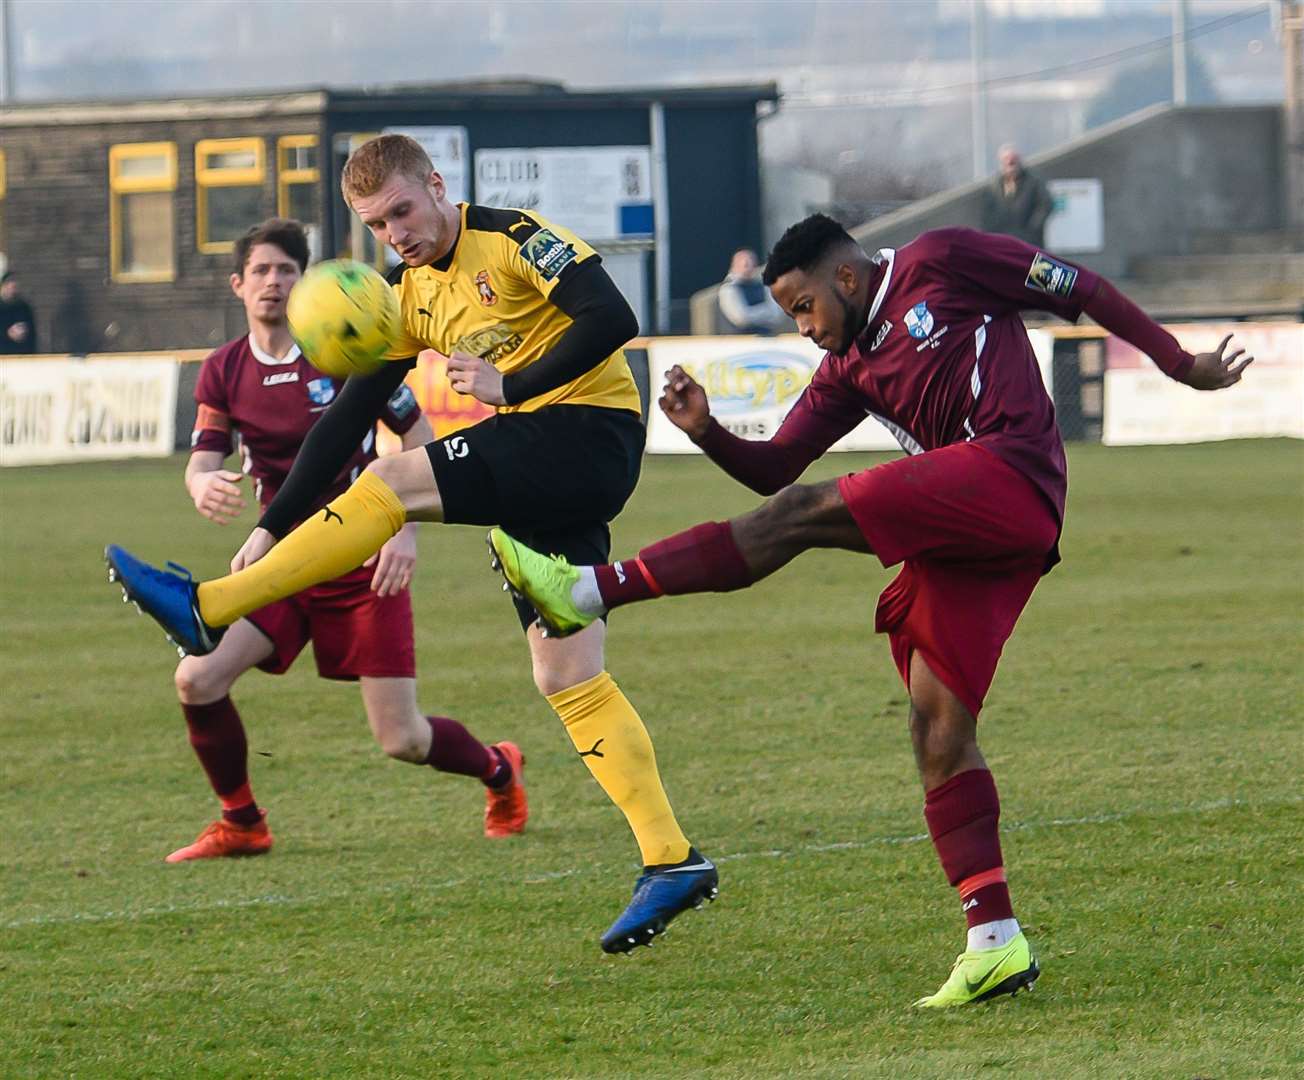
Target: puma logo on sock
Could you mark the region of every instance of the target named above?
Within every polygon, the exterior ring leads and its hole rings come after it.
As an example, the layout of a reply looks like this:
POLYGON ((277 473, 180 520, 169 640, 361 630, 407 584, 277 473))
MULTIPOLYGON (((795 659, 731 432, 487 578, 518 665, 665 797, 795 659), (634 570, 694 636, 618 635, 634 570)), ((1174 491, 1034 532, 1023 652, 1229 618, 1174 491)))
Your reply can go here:
POLYGON ((331 507, 324 507, 324 522, 328 522, 332 518, 336 519, 342 525, 343 523, 343 517, 329 508, 331 507))
POLYGON ((594 756, 602 759, 605 755, 597 749, 606 738, 599 738, 589 750, 579 751, 579 757, 594 756))

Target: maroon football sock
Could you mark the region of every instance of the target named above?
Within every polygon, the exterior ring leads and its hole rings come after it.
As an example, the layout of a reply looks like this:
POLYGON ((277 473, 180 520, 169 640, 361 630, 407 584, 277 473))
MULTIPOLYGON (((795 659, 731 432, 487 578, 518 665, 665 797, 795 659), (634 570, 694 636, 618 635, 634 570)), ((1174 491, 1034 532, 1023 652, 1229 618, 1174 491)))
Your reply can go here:
POLYGON ((458 721, 445 717, 432 716, 426 718, 431 728, 431 746, 425 763, 440 771, 476 777, 491 787, 502 780, 504 768, 510 777, 510 768, 496 750, 481 743, 458 721))
POLYGON ((189 740, 209 780, 223 807, 222 816, 227 820, 245 826, 256 824, 262 816, 250 790, 247 769, 247 739, 239 713, 228 695, 215 702, 201 705, 182 704, 189 734, 189 740))
POLYGON ((732 591, 749 585, 755 580, 735 542, 729 522, 708 522, 662 540, 640 551, 638 558, 595 568, 598 588, 607 609, 627 603, 659 596, 711 591, 718 592, 732 591))
POLYGON ((970 927, 1013 916, 1003 863, 998 831, 999 798, 990 770, 974 769, 960 773, 926 793, 924 813, 934 845, 949 883, 957 888, 967 923, 970 927))

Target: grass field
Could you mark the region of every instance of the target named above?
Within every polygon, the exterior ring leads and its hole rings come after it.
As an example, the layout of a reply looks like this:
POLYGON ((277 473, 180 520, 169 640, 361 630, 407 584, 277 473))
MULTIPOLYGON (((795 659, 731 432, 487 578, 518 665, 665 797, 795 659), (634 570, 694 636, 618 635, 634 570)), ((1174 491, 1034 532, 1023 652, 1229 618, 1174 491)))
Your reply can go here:
MULTIPOLYGON (((213 817, 215 803, 191 754, 170 683, 174 657, 151 622, 136 618, 105 582, 99 551, 108 539, 212 576, 245 535, 198 519, 180 488, 181 460, 0 472, 0 589, 3 641, 0 741, 0 1076, 247 1077, 684 1077, 1284 1077, 1304 1074, 1304 921, 1299 911, 1304 839, 1304 446, 1266 440, 1194 447, 1074 450, 1064 564, 1043 582, 1008 648, 982 720, 983 743, 1002 790, 1005 853, 1016 904, 1045 970, 1036 994, 946 1015, 912 1013, 908 1003, 942 981, 963 941, 960 915, 926 838, 905 728, 905 696, 872 622, 874 599, 890 575, 867 557, 810 554, 751 592, 630 607, 614 618, 610 667, 648 721, 671 796, 691 837, 721 864, 721 900, 679 920, 663 943, 626 959, 603 956, 596 940, 629 896, 637 850, 530 682, 524 645, 474 529, 427 531, 416 593, 421 701, 491 739, 512 736, 527 750, 534 817, 524 838, 485 842, 478 785, 388 760, 369 739, 355 688, 316 680, 308 660, 280 680, 253 673, 234 693, 249 729, 254 790, 269 812, 278 847, 265 859, 166 866, 161 859, 213 817)), ((650 459, 639 492, 615 529, 619 554, 698 520, 740 512, 757 500, 700 460, 650 459)), ((876 460, 858 455, 819 463, 820 478, 876 460)))

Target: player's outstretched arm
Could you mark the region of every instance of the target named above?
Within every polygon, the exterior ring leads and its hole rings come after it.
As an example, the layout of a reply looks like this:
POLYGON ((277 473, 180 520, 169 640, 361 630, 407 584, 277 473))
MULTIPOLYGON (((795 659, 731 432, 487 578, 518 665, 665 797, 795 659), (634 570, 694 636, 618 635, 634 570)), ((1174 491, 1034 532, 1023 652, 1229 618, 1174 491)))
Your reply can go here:
POLYGON ((226 525, 244 509, 245 503, 238 486, 244 474, 222 468, 226 456, 222 452, 210 450, 196 450, 191 453, 185 472, 184 482, 198 512, 203 516, 221 525, 226 525))
POLYGON ((1218 390, 1234 385, 1253 358, 1245 356, 1241 348, 1224 355, 1232 335, 1227 335, 1215 351, 1193 355, 1183 350, 1175 338, 1102 277, 1096 290, 1081 309, 1103 328, 1147 354, 1167 376, 1199 390, 1218 390))
POLYGON ((732 477, 762 495, 772 494, 796 480, 808 465, 820 455, 835 438, 820 446, 818 438, 814 443, 792 438, 794 432, 809 423, 808 397, 802 397, 771 440, 745 440, 728 431, 711 416, 705 390, 681 367, 675 364, 666 375, 667 380, 658 404, 669 420, 683 431, 711 460, 732 477))

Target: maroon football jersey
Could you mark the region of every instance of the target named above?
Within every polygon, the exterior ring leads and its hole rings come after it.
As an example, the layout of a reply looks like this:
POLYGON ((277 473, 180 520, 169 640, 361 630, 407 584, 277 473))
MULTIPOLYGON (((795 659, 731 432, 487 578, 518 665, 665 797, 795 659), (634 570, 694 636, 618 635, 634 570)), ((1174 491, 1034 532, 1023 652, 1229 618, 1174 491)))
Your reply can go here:
MULTIPOLYGON (((256 500, 264 507, 271 501, 293 464, 305 436, 337 394, 341 384, 313 368, 295 346, 284 360, 276 360, 256 348, 247 335, 222 346, 204 360, 195 391, 198 412, 192 438, 192 449, 231 453, 238 438, 243 471, 254 479, 256 500)), ((380 421, 400 436, 419 420, 420 408, 410 389, 403 383, 388 402, 380 421)), ((328 491, 314 504, 314 512, 342 492, 376 456, 374 426, 328 491)))
POLYGON ((1062 522, 1066 491, 1066 463, 1052 405, 1018 311, 1037 308, 1075 322, 1100 280, 1089 271, 1049 255, 1016 239, 958 227, 929 231, 898 250, 884 249, 874 257, 883 270, 865 327, 845 354, 826 353, 810 384, 777 431, 775 441, 799 442, 821 453, 870 414, 885 423, 908 453, 918 453, 967 440, 983 445, 1029 477, 1046 496, 1062 522))

